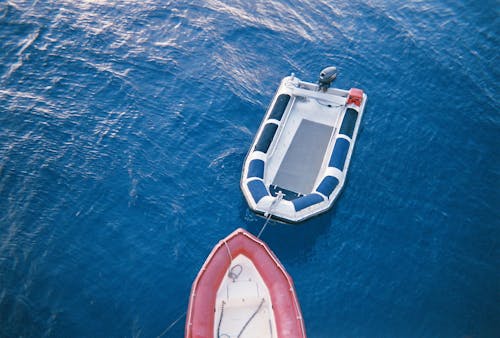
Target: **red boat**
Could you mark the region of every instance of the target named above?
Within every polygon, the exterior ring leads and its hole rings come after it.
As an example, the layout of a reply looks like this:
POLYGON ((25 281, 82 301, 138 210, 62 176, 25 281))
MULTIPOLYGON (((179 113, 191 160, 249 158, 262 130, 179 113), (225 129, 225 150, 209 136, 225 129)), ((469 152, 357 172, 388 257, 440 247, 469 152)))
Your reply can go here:
POLYGON ((197 276, 192 286, 185 330, 185 337, 192 338, 200 338, 215 337, 219 338, 248 337, 281 337, 285 338, 306 337, 305 329, 299 304, 296 295, 292 280, 277 258, 265 243, 245 230, 240 228, 218 243, 211 252, 197 276))

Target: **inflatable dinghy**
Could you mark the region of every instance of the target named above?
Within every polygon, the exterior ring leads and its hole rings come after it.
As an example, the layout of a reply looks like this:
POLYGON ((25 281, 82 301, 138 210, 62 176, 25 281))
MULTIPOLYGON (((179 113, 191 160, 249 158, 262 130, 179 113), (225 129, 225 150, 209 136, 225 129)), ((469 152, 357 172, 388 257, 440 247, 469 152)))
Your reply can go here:
POLYGON ((197 276, 192 286, 186 323, 185 338, 200 338, 215 337, 219 338, 248 337, 271 338, 275 337, 290 338, 306 338, 302 316, 292 280, 276 257, 264 242, 240 228, 218 243, 211 252, 197 276))
POLYGON ((355 88, 348 90, 329 88, 336 75, 336 67, 328 67, 321 72, 318 84, 301 81, 293 75, 283 78, 252 144, 243 166, 241 181, 241 189, 251 210, 257 213, 290 223, 300 222, 330 209, 343 188, 367 98, 362 90, 355 88))

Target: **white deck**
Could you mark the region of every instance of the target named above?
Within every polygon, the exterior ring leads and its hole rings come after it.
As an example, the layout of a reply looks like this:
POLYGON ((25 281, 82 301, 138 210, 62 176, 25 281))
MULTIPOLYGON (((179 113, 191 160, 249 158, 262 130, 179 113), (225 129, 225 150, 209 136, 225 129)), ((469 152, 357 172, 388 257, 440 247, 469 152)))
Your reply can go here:
POLYGON ((267 338, 276 337, 276 325, 269 291, 263 280, 251 260, 243 255, 238 255, 232 262, 217 292, 216 301, 216 307, 214 329, 214 337, 222 337, 226 338, 239 337, 258 337, 267 338))

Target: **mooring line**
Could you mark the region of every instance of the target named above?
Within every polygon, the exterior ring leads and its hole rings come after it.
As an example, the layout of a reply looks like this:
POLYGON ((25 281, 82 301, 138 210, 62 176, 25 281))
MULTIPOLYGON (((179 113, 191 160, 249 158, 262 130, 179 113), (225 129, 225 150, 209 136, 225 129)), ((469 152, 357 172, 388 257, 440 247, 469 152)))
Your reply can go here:
POLYGON ((259 239, 260 237, 270 220, 272 216, 272 212, 273 210, 279 203, 283 198, 284 196, 283 192, 280 189, 280 192, 279 190, 275 199, 272 203, 269 209, 270 210, 263 215, 266 216, 266 221, 257 236, 259 239))
POLYGON ((188 311, 186 311, 165 329, 157 338, 159 338, 165 335, 171 328, 175 326, 175 324, 185 316, 186 316, 187 312, 188 311))

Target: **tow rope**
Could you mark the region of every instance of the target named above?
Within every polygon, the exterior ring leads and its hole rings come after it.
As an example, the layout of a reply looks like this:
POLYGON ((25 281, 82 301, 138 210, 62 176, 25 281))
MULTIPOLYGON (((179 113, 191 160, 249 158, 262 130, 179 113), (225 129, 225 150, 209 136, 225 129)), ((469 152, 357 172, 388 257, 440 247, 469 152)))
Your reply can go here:
POLYGON ((279 203, 283 198, 284 196, 283 192, 280 189, 280 192, 279 190, 275 199, 272 203, 269 209, 269 211, 265 212, 264 215, 266 217, 266 221, 257 236, 259 239, 261 235, 269 222, 272 216, 272 212, 274 209, 279 203))

